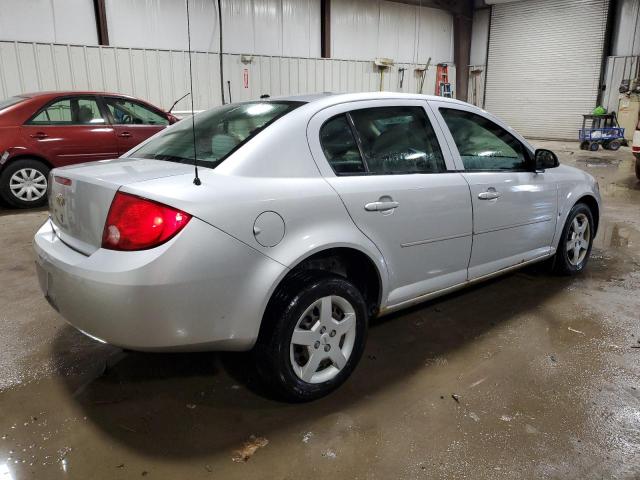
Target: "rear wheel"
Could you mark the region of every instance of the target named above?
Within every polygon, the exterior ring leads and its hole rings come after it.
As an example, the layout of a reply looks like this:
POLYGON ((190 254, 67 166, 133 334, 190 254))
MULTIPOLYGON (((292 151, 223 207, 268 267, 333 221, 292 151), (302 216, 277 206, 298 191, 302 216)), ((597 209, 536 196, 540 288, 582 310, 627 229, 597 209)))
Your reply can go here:
POLYGON ((640 158, 636 158, 635 163, 635 172, 636 176, 640 181, 640 158))
POLYGON ((592 151, 597 151, 599 148, 599 143, 597 142, 591 142, 589 145, 589 150, 592 151))
POLYGON ((294 402, 310 401, 324 396, 341 385, 350 375, 358 363, 364 348, 367 328, 366 305, 362 295, 354 285, 346 279, 337 275, 314 271, 295 275, 277 290, 265 316, 263 328, 254 351, 257 370, 263 382, 279 398, 294 402))
POLYGON ((21 159, 11 163, 4 169, 0 175, 0 195, 5 202, 11 206, 21 208, 39 207, 46 203, 47 185, 49 168, 40 161, 32 159, 21 159))
POLYGON ((565 224, 555 257, 555 271, 560 274, 567 275, 572 275, 577 273, 584 269, 589 258, 592 247, 594 234, 594 223, 592 213, 588 206, 582 203, 578 203, 570 211, 565 224))
POLYGON ((616 151, 621 147, 621 142, 618 140, 612 140, 608 142, 607 147, 609 150, 616 151))

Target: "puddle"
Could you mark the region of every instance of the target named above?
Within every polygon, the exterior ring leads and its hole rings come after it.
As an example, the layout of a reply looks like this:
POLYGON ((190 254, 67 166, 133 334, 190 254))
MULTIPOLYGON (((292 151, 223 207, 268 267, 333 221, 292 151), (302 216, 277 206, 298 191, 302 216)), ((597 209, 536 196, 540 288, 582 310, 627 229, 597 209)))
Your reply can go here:
POLYGON ((588 167, 616 167, 616 168, 620 165, 621 161, 617 159, 602 158, 585 156, 586 155, 576 155, 575 159, 576 163, 584 163, 588 167))

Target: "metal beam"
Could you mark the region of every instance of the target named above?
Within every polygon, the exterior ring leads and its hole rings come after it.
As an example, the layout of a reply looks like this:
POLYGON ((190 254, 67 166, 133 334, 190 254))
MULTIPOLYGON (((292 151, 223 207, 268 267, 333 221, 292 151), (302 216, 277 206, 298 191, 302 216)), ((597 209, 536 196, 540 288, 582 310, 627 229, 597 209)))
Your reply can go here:
POLYGON ((467 102, 468 92, 469 70, 471 41, 472 19, 462 15, 454 15, 454 62, 456 66, 456 98, 467 102))
POLYGON ((109 45, 109 41, 107 20, 106 15, 105 0, 94 0, 94 8, 98 40, 99 45, 109 45))
POLYGON ((331 21, 331 0, 321 0, 321 58, 331 58, 331 27, 330 29, 331 21))

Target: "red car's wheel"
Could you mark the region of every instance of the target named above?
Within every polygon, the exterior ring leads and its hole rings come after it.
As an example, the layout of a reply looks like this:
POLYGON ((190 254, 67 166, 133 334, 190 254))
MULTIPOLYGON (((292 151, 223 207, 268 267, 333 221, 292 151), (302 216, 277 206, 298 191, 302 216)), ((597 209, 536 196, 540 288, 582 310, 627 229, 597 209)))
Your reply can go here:
POLYGON ((39 207, 46 203, 49 168, 43 163, 37 160, 31 159, 20 159, 11 163, 4 169, 0 175, 0 195, 5 202, 14 207, 21 208, 39 207))

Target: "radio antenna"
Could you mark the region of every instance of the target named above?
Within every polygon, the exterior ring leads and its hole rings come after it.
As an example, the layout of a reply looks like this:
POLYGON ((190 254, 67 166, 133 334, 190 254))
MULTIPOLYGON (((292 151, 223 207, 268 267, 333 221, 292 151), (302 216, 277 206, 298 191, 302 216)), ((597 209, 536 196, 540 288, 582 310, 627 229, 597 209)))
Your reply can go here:
POLYGON ((193 147, 194 151, 194 164, 195 176, 193 182, 196 186, 202 185, 198 174, 196 136, 195 129, 195 117, 194 104, 193 85, 192 62, 191 40, 190 35, 190 21, 189 0, 186 0, 187 20, 188 46, 189 71, 190 87, 191 113, 193 147))

